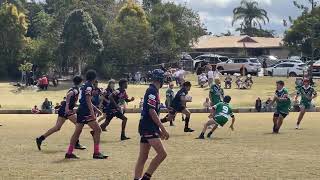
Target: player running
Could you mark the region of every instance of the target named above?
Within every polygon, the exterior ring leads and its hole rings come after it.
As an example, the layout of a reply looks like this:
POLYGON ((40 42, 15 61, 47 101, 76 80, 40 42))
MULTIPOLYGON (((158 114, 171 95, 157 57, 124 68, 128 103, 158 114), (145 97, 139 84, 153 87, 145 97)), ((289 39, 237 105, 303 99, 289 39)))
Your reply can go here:
POLYGON ((182 84, 182 88, 177 92, 172 102, 172 103, 171 107, 167 108, 169 109, 169 114, 162 119, 161 120, 162 123, 168 122, 174 119, 177 113, 181 113, 185 115, 186 115, 185 120, 185 125, 184 132, 193 132, 194 130, 190 128, 189 129, 189 124, 191 113, 186 107, 186 103, 189 102, 191 102, 191 98, 187 98, 188 92, 190 91, 191 87, 191 83, 188 81, 187 81, 182 84))
MULTIPOLYGON (((76 124, 77 117, 73 109, 74 109, 75 106, 77 102, 79 94, 79 86, 82 82, 82 78, 80 76, 76 76, 73 78, 73 82, 74 86, 68 90, 66 97, 66 100, 63 101, 61 106, 58 111, 58 117, 55 126, 50 129, 44 134, 37 138, 36 139, 36 143, 39 150, 41 150, 41 146, 43 141, 47 138, 54 133, 59 131, 67 119, 69 119, 72 123, 76 124)), ((74 148, 82 150, 86 149, 86 147, 80 144, 78 138, 76 142, 74 148)))
POLYGON ((211 101, 211 105, 213 106, 223 101, 224 95, 224 91, 221 87, 221 84, 220 79, 215 79, 215 84, 210 87, 210 89, 209 96, 211 101))
POLYGON ((300 124, 304 116, 306 111, 312 109, 312 100, 316 98, 317 97, 317 93, 315 89, 311 86, 310 85, 310 80, 308 79, 304 79, 303 82, 303 86, 297 89, 297 93, 295 97, 295 101, 297 101, 298 97, 301 96, 300 105, 300 113, 297 121, 296 128, 297 129, 301 128, 300 127, 300 124))
MULTIPOLYGON (((110 94, 112 94, 115 90, 115 80, 111 79, 112 80, 109 80, 107 88, 106 88, 102 94, 102 107, 103 113, 102 117, 99 118, 98 122, 100 122, 106 118, 107 108, 108 107, 110 102, 109 98, 110 94)), ((102 129, 102 131, 106 131, 106 129, 102 129)))
POLYGON ((76 142, 80 135, 85 124, 86 124, 93 130, 91 134, 92 134, 94 142, 94 149, 93 158, 96 159, 106 159, 108 156, 105 155, 100 152, 100 146, 99 148, 100 140, 101 129, 100 127, 96 120, 96 112, 100 115, 102 114, 101 113, 99 109, 92 104, 92 96, 93 84, 97 76, 95 71, 91 70, 89 70, 86 74, 86 80, 85 84, 83 84, 80 90, 80 101, 79 99, 80 104, 78 109, 77 112, 77 119, 76 128, 71 138, 69 147, 65 156, 66 159, 78 159, 79 157, 74 154, 73 153, 74 147, 76 143, 76 142))
POLYGON ((120 105, 121 101, 125 101, 126 103, 134 101, 134 97, 133 96, 130 100, 128 97, 126 90, 128 86, 128 81, 124 79, 123 79, 119 81, 119 88, 111 94, 108 97, 110 101, 109 105, 106 109, 106 118, 105 122, 100 125, 101 129, 105 130, 106 128, 110 123, 113 118, 116 117, 122 120, 121 135, 120 137, 121 141, 131 139, 128 137, 126 137, 125 133, 127 121, 127 118, 128 117, 124 116, 124 110, 120 105))
POLYGON ((229 96, 225 96, 223 100, 223 102, 218 103, 212 108, 212 112, 209 117, 210 118, 208 122, 206 123, 205 124, 203 129, 201 133, 197 139, 205 139, 204 135, 209 126, 213 126, 211 130, 207 135, 207 138, 210 138, 215 130, 220 126, 221 127, 223 127, 228 121, 230 117, 232 118, 232 122, 230 126, 231 130, 233 131, 234 129, 235 117, 233 114, 232 109, 229 104, 231 100, 231 97, 229 96))
POLYGON ((170 136, 160 121, 159 117, 160 109, 160 105, 159 90, 162 86, 164 81, 164 73, 161 69, 157 69, 152 72, 152 79, 153 83, 149 87, 146 92, 144 96, 143 108, 141 113, 141 117, 139 125, 139 133, 141 137, 140 144, 140 150, 138 159, 135 167, 134 180, 149 180, 155 171, 164 160, 166 158, 167 154, 160 139, 168 140, 170 136), (151 147, 155 150, 157 154, 152 160, 148 168, 142 178, 144 166, 148 158, 151 147))
POLYGON ((282 125, 283 121, 287 116, 289 113, 291 106, 291 99, 290 101, 288 90, 284 87, 285 85, 283 81, 277 81, 276 84, 276 90, 274 98, 272 102, 271 101, 271 105, 275 103, 276 102, 277 104, 275 112, 273 118, 273 124, 274 122, 273 129, 273 133, 277 134, 279 131, 282 125))

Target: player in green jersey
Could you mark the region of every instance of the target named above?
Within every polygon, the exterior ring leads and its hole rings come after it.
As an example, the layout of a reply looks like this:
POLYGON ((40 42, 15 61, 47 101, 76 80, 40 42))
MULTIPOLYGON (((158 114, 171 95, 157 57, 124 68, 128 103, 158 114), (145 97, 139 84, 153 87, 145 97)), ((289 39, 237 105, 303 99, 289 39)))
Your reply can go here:
POLYGON ((224 96, 224 92, 222 88, 221 89, 221 84, 220 79, 215 79, 215 84, 210 87, 209 96, 211 101, 211 105, 213 106, 221 102, 222 102, 224 96))
POLYGON ((219 126, 222 127, 227 123, 230 117, 232 118, 232 123, 230 126, 230 127, 233 132, 234 128, 235 117, 233 114, 232 109, 229 104, 231 100, 231 97, 229 96, 225 96, 222 102, 219 103, 214 106, 213 107, 212 112, 209 117, 210 118, 208 122, 206 123, 205 124, 203 129, 201 133, 197 139, 205 139, 204 135, 206 131, 209 126, 213 125, 213 127, 209 133, 208 132, 207 136, 209 139, 213 133, 219 126))
POLYGON ((299 96, 301 96, 300 105, 300 113, 297 121, 296 128, 297 129, 301 128, 300 127, 300 124, 307 110, 311 110, 313 105, 312 104, 312 100, 316 98, 317 97, 317 93, 315 89, 311 86, 310 85, 310 80, 308 79, 304 79, 303 82, 303 86, 297 89, 297 93, 295 99, 297 101, 299 96))
POLYGON ((276 84, 276 89, 274 98, 271 104, 277 103, 275 111, 273 118, 273 122, 274 124, 273 129, 273 133, 279 133, 279 131, 283 122, 283 121, 287 116, 289 113, 291 106, 291 99, 290 101, 288 90, 283 86, 285 85, 283 81, 277 81, 276 84))

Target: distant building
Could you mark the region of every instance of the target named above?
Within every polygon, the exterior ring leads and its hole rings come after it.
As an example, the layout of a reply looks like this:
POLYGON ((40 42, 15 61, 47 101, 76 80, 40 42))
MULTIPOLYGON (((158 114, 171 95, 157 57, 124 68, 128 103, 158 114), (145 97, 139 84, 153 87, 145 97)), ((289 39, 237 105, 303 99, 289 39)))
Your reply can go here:
POLYGON ((239 36, 222 36, 220 37, 207 35, 199 38, 198 43, 192 48, 195 53, 199 52, 206 53, 211 53, 224 55, 231 56, 251 56, 272 55, 277 56, 280 58, 287 58, 289 54, 289 50, 284 46, 282 38, 269 38, 261 37, 239 36))

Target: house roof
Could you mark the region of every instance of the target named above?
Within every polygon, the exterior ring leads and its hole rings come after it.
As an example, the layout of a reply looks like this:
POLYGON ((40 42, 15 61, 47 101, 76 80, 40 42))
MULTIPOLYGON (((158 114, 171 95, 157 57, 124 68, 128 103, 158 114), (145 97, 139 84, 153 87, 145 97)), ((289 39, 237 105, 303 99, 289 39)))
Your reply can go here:
POLYGON ((270 38, 260 37, 240 36, 223 36, 219 37, 207 35, 199 38, 198 43, 196 43, 193 47, 193 49, 209 49, 230 48, 279 48, 283 46, 283 42, 282 38, 270 38))

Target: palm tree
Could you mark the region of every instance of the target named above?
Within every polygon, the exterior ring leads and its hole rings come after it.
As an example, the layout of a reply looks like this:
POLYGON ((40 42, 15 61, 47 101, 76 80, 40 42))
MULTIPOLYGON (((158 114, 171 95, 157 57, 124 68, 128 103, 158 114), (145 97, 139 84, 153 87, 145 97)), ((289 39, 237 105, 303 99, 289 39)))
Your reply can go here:
POLYGON ((253 34, 253 29, 258 28, 256 27, 262 28, 262 23, 265 25, 269 20, 267 13, 267 11, 258 7, 258 2, 254 1, 242 0, 239 7, 236 7, 233 11, 234 16, 233 17, 232 26, 234 26, 234 23, 238 21, 242 21, 240 31, 243 33, 245 33, 250 36, 253 34))

